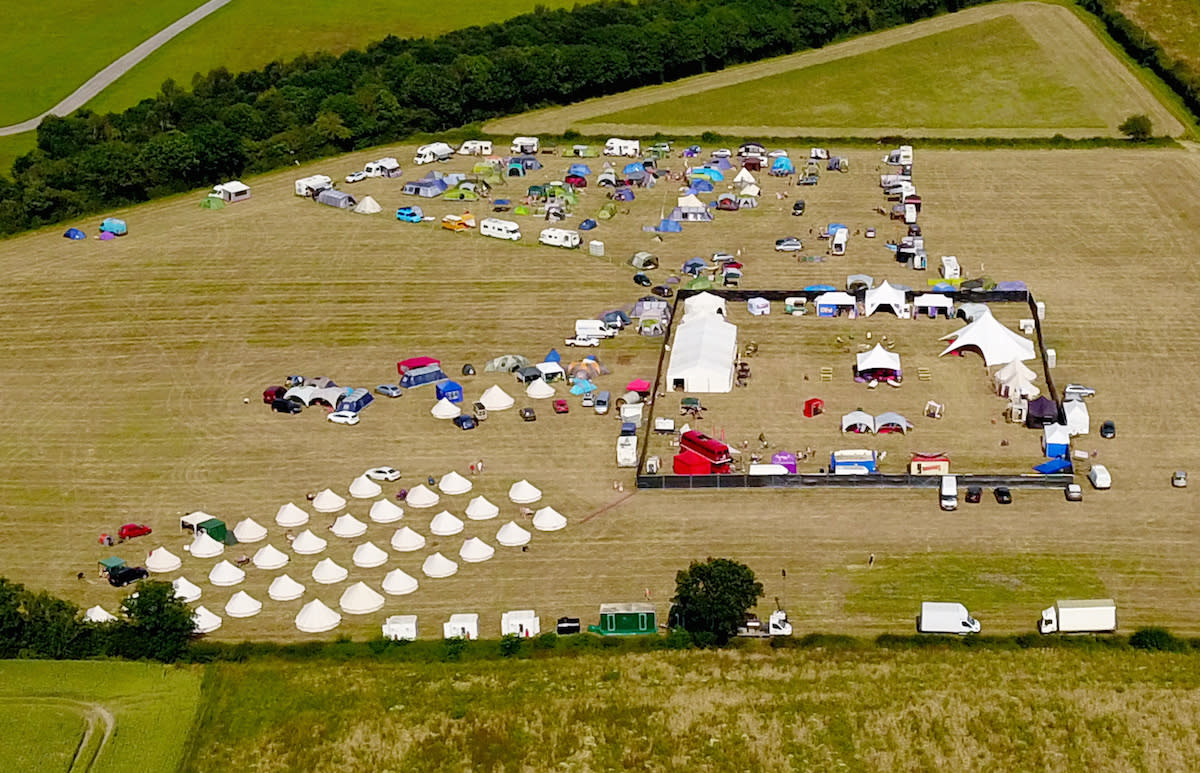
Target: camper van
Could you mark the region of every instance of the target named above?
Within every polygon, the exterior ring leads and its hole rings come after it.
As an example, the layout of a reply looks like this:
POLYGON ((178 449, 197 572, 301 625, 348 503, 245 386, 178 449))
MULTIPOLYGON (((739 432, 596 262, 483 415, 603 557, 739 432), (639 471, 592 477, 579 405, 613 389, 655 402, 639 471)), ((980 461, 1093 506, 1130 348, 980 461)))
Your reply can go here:
POLYGON ((942 277, 948 279, 957 279, 961 278, 961 270, 958 262, 956 256, 942 256, 941 261, 940 272, 942 277))
POLYGON ((462 143, 458 150, 458 154, 463 155, 492 155, 492 142, 487 140, 467 140, 462 143))
POLYGON ((430 144, 419 146, 414 157, 414 164, 421 165, 441 161, 445 161, 451 158, 455 152, 453 147, 444 142, 436 142, 430 144))
POLYGON ((618 334, 619 330, 606 325, 604 321, 596 319, 578 319, 575 323, 575 332, 576 338, 593 338, 593 339, 614 337, 618 334))
POLYGON ((540 147, 539 139, 534 137, 515 137, 512 142, 510 148, 511 155, 525 155, 538 154, 540 147))
POLYGON ((831 254, 835 256, 840 256, 845 255, 849 232, 847 228, 838 228, 833 231, 831 238, 831 254))
POLYGON ((639 140, 632 140, 616 138, 610 138, 606 141, 603 153, 606 156, 616 156, 637 157, 641 155, 640 144, 639 140))
POLYGON ((940 492, 939 501, 941 509, 947 511, 952 511, 957 509, 958 500, 957 485, 957 478, 953 475, 942 475, 940 483, 940 492))
POLYGON ((517 222, 495 218, 485 218, 480 223, 479 228, 482 235, 496 238, 516 241, 521 238, 520 227, 517 222))
POLYGON ((913 164, 913 159, 914 155, 912 146, 903 145, 891 151, 883 159, 883 163, 896 166, 909 166, 913 164))
POLYGON ((923 602, 916 623, 917 633, 939 633, 963 635, 980 632, 981 627, 980 622, 971 617, 966 607, 962 603, 944 602, 923 602))
POLYGON ((581 238, 578 232, 572 230, 557 228, 547 228, 542 230, 538 238, 538 242, 545 245, 572 249, 580 247, 581 243, 581 238))

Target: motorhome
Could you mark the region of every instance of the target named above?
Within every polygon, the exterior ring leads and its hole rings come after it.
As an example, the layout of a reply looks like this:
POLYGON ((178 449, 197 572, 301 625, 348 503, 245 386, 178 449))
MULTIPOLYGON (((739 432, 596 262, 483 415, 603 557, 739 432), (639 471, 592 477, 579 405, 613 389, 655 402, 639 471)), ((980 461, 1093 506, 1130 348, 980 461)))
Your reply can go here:
POLYGON ((571 249, 578 248, 582 242, 580 234, 576 231, 558 228, 547 228, 542 230, 538 238, 538 242, 545 245, 571 249))
POLYGON ((1038 629, 1041 634, 1062 633, 1111 633, 1117 630, 1117 611, 1113 599, 1101 599, 1099 600, 1059 600, 1052 606, 1044 610, 1038 623, 1038 629))
POLYGON ((401 168, 397 159, 393 157, 385 157, 375 161, 369 162, 364 166, 363 172, 369 177, 385 177, 389 178, 401 176, 401 168))
POLYGON ((640 142, 637 140, 633 140, 617 138, 609 138, 605 144, 603 152, 604 156, 623 156, 636 158, 641 155, 640 142))
POLYGON ((429 144, 423 145, 418 148, 414 157, 414 163, 419 165, 448 160, 454 155, 455 151, 453 147, 444 142, 436 142, 429 144))
POLYGON ((492 142, 487 140, 467 140, 462 143, 457 152, 461 155, 492 155, 492 142))
POLYGON ((941 509, 947 511, 952 511, 957 509, 958 500, 957 485, 957 477, 953 475, 942 475, 940 483, 940 492, 939 501, 941 509))
POLYGON ((883 158, 883 163, 896 166, 907 166, 912 165, 914 156, 912 146, 904 145, 890 151, 888 155, 883 158))
POLYGON ((918 208, 913 204, 903 204, 903 222, 907 225, 913 225, 917 223, 918 215, 918 208))
POLYGON ((511 155, 525 155, 538 154, 540 147, 540 143, 538 138, 534 137, 515 137, 512 142, 510 148, 511 155))
POLYGON ((517 222, 495 218, 484 218, 479 225, 479 230, 482 235, 501 239, 517 241, 521 238, 520 226, 517 222))
POLYGON ((980 632, 982 626, 978 621, 971 617, 966 607, 962 603, 944 602, 922 602, 920 614, 916 621, 917 633, 939 633, 963 635, 980 632))
POLYGON ((831 254, 835 256, 840 256, 845 255, 849 232, 847 228, 838 228, 833 231, 830 241, 831 247, 831 254))

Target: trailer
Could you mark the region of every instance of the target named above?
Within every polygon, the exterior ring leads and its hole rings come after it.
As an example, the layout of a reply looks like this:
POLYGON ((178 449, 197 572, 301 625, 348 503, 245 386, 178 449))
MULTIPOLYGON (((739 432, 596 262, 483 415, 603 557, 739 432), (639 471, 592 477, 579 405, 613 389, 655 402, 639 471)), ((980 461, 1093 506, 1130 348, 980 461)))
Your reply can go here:
POLYGON ((1038 629, 1041 634, 1062 633, 1066 634, 1105 633, 1115 632, 1117 628, 1117 612, 1115 602, 1111 599, 1100 599, 1096 600, 1058 600, 1050 607, 1042 611, 1041 618, 1038 623, 1038 629))
POLYGON ((755 615, 751 613, 747 614, 742 624, 738 626, 736 635, 740 637, 761 638, 792 635, 793 629, 784 610, 778 609, 770 614, 766 625, 755 615))

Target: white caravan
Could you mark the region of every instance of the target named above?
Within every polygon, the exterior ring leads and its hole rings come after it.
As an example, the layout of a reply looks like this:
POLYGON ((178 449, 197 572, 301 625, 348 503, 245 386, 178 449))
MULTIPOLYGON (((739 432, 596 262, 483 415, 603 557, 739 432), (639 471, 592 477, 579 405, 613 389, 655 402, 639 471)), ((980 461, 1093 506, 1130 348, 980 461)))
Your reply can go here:
POLYGON ((840 256, 845 255, 849 232, 847 228, 836 228, 831 235, 831 254, 835 256, 840 256))
POLYGON ((457 152, 461 155, 492 155, 492 142, 488 140, 467 140, 462 143, 457 152))
POLYGON ((917 633, 939 633, 964 635, 972 633, 979 633, 981 629, 980 622, 971 617, 966 607, 962 603, 944 602, 922 602, 921 611, 917 619, 917 633))
POLYGON ((616 453, 617 467, 636 467, 637 463, 637 452, 638 438, 633 435, 619 436, 617 440, 616 453))
POLYGON ((295 195, 299 196, 312 197, 322 191, 333 187, 332 179, 325 175, 313 175, 295 181, 295 195))
POLYGON ((1052 606, 1043 611, 1037 628, 1041 634, 1062 633, 1111 633, 1117 630, 1117 613, 1115 603, 1111 598, 1098 600, 1059 600, 1052 606))
POLYGON ((551 246, 561 247, 570 249, 577 248, 581 245, 581 238, 578 232, 572 230, 557 228, 546 228, 541 231, 538 239, 539 243, 551 246))
POLYGON ((610 138, 606 141, 603 153, 606 156, 616 156, 637 157, 641 155, 640 142, 641 141, 617 138, 610 138))
POLYGON ((883 159, 883 164, 902 166, 908 166, 913 164, 913 146, 903 145, 891 151, 883 159))
POLYGON ((437 142, 429 144, 423 145, 418 148, 414 157, 414 164, 421 165, 441 161, 445 161, 453 157, 455 151, 453 147, 444 142, 437 142))
POLYGON ((370 162, 365 165, 363 171, 369 177, 392 177, 399 176, 401 170, 398 160, 393 157, 386 157, 370 162))
POLYGON ((910 182, 900 182, 884 188, 885 197, 890 200, 902 200, 908 197, 916 194, 916 187, 910 182))
POLYGON ((943 278, 950 279, 957 279, 961 278, 961 269, 956 256, 941 256, 940 272, 943 278))
POLYGON ((517 222, 495 218, 485 218, 480 222, 479 229, 482 235, 496 238, 516 241, 521 238, 520 227, 517 222))
POLYGON ((539 139, 535 137, 515 137, 512 142, 510 148, 510 153, 514 155, 523 155, 538 154, 540 147, 539 139))

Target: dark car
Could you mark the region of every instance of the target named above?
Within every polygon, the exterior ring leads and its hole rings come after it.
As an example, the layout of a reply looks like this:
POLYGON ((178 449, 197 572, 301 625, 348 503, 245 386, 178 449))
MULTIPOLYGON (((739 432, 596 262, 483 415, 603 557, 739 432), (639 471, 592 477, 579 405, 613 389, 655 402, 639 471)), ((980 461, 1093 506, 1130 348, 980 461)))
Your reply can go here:
POLYGON ((130 539, 151 534, 153 529, 143 524, 128 523, 121 526, 118 532, 118 536, 123 540, 130 539))
POLYGON ((972 504, 980 502, 982 497, 982 488, 978 486, 968 486, 965 501, 972 504))
POLYGON ((997 487, 994 491, 994 496, 998 504, 1012 504, 1012 496, 1010 490, 1006 487, 997 487))
POLYGON ((1115 435, 1115 423, 1111 420, 1107 420, 1102 423, 1100 430, 1100 437, 1107 439, 1112 439, 1115 435))
POLYGON ((454 425, 465 431, 475 429, 479 423, 473 416, 461 415, 454 418, 453 421, 454 425))
POLYGON ((302 411, 302 407, 300 403, 286 399, 277 399, 272 401, 271 406, 273 411, 286 414, 298 414, 302 411))
POLYGON ((670 286, 663 285, 652 287, 651 291, 653 295, 663 298, 670 298, 673 294, 673 290, 670 286))
POLYGON ((805 200, 798 200, 794 202, 792 209, 792 215, 797 216, 801 216, 805 213, 806 205, 805 200))
POLYGON ((640 286, 647 287, 652 286, 652 281, 645 273, 638 273, 633 276, 633 281, 640 286))
POLYGON ((110 584, 115 587, 123 587, 146 578, 150 575, 147 570, 141 567, 119 566, 108 571, 108 580, 110 584))
POLYGON ((533 408, 526 407, 521 409, 520 410, 519 414, 523 421, 529 422, 536 421, 536 415, 533 408))

